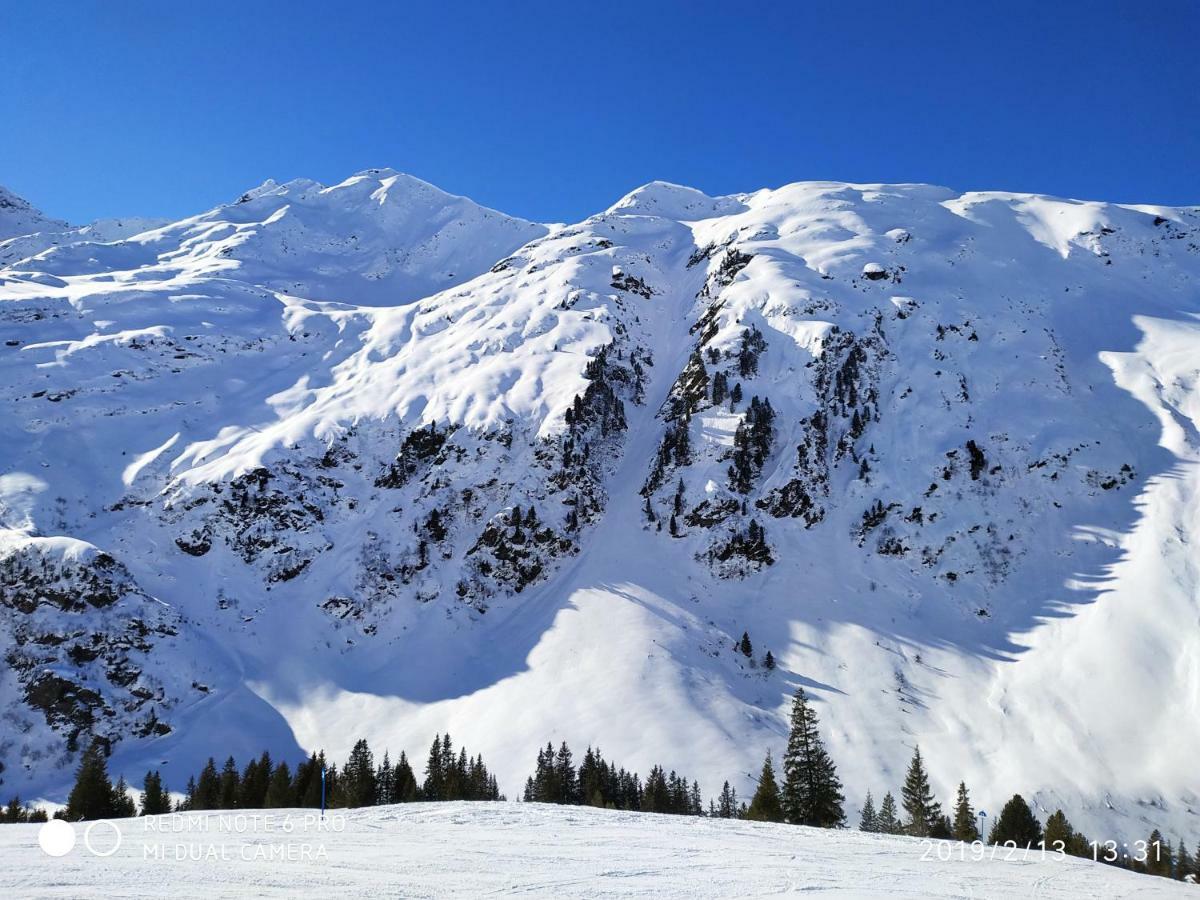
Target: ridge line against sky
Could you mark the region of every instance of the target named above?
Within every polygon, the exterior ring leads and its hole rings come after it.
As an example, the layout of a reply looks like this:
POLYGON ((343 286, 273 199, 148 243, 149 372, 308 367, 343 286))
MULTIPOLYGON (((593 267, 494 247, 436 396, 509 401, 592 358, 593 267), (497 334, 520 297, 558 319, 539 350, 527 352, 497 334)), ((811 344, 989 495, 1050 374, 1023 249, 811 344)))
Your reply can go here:
POLYGON ((308 177, 330 185, 371 166, 390 166, 492 208, 535 221, 576 221, 606 208, 635 186, 662 179, 719 196, 799 181, 912 182, 1121 202, 1184 206, 1200 204, 1200 99, 1192 43, 1200 33, 1200 2, 1014 2, 986 8, 949 2, 762 4, 732 13, 725 3, 616 1, 582 11, 542 1, 517 3, 364 4, 334 10, 315 2, 206 3, 202 9, 137 0, 120 3, 13 0, 5 8, 6 47, 0 58, 0 108, 7 110, 0 150, 0 182, 51 216, 79 223, 110 216, 188 216, 217 205, 264 181, 308 177))

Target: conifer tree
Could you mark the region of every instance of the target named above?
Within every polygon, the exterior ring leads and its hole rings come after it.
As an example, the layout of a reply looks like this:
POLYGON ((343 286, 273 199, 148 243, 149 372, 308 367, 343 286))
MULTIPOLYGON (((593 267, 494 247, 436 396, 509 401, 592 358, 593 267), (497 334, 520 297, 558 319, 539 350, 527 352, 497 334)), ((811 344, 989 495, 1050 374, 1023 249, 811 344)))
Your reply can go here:
POLYGON ((554 802, 569 805, 577 802, 577 782, 572 760, 572 755, 567 743, 563 740, 554 761, 554 779, 557 790, 554 802))
POLYGON ((171 813, 171 803, 168 791, 164 785, 159 771, 148 771, 144 777, 141 810, 141 815, 156 815, 171 813))
POLYGON ((268 752, 264 751, 258 759, 250 761, 243 771, 239 788, 238 808, 255 809, 262 808, 265 804, 265 797, 272 771, 272 761, 268 752))
POLYGON ((877 815, 874 804, 873 798, 870 791, 868 791, 862 808, 859 826, 859 830, 865 832, 869 833, 878 831, 877 815))
POLYGON ((1040 824, 1027 803, 1019 794, 1015 794, 1005 805, 995 822, 988 837, 988 844, 1004 844, 1011 841, 1018 847, 1031 847, 1043 839, 1043 832, 1040 824))
POLYGON ((281 762, 272 770, 264 799, 263 806, 269 809, 287 808, 295 805, 293 788, 290 770, 286 762, 281 762))
POLYGON ((942 815, 941 806, 934 798, 919 749, 916 746, 902 790, 902 803, 908 818, 908 833, 920 837, 928 837, 942 815))
POLYGON ((210 756, 197 781, 192 804, 189 808, 195 810, 209 810, 219 808, 221 789, 221 781, 215 765, 215 760, 210 756))
POLYGON ((220 809, 233 809, 237 807, 240 782, 239 773, 234 759, 231 755, 226 761, 222 769, 219 779, 219 792, 218 805, 220 809))
POLYGON ((744 818, 757 821, 784 822, 784 814, 771 756, 769 750, 764 761, 757 787, 744 818))
POLYGON ((403 750, 394 770, 393 783, 394 801, 400 803, 413 802, 419 799, 419 791, 414 772, 403 750))
POLYGON ((365 739, 359 739, 355 744, 347 761, 341 771, 340 785, 344 802, 348 807, 357 808, 375 805, 376 799, 376 776, 373 755, 365 739))
POLYGON ((825 828, 839 828, 845 825, 842 787, 833 762, 826 750, 820 735, 817 715, 810 705, 803 688, 798 688, 794 697, 791 717, 789 738, 783 761, 784 779, 782 803, 787 820, 792 823, 825 828))
POLYGON ((1172 849, 1169 841, 1165 840, 1161 833, 1158 829, 1153 829, 1147 841, 1145 868, 1148 874, 1164 877, 1170 877, 1173 869, 1172 854, 1172 849))
POLYGON ((442 754, 442 743, 440 734, 435 736, 428 755, 425 773, 425 780, 421 791, 423 799, 429 801, 439 801, 445 799, 444 795, 446 783, 445 762, 442 754))
POLYGON ((747 632, 744 632, 742 638, 738 644, 738 648, 745 657, 750 658, 753 653, 753 647, 747 632))
POLYGON ((950 817, 944 814, 940 814, 930 826, 929 837, 941 840, 952 840, 954 837, 954 827, 950 817))
POLYGON ((1192 865, 1193 861, 1191 856, 1188 852, 1184 841, 1180 839, 1177 850, 1173 858, 1175 866, 1174 873, 1174 877, 1179 880, 1183 880, 1187 875, 1192 874, 1192 865))
POLYGON ((904 829, 898 817, 895 800, 892 794, 887 792, 881 804, 877 818, 877 832, 891 834, 902 834, 904 829))
POLYGON ((137 813, 136 803, 129 793, 128 786, 122 774, 113 788, 112 811, 111 818, 125 818, 134 817, 137 813))
POLYGON ((960 782, 955 807, 953 826, 953 835, 954 839, 968 843, 972 843, 980 839, 974 811, 971 804, 965 782, 960 782))
POLYGON ((728 781, 725 781, 719 798, 719 802, 717 806, 717 817, 725 819, 736 818, 738 813, 738 804, 736 792, 730 785, 728 781))
POLYGON ((772 652, 768 650, 765 655, 764 660, 764 667, 769 671, 773 671, 776 667, 776 662, 772 652))
POLYGON ((113 788, 108 775, 105 749, 98 740, 94 740, 83 754, 76 776, 75 783, 69 795, 65 816, 69 821, 90 820, 114 817, 113 788))

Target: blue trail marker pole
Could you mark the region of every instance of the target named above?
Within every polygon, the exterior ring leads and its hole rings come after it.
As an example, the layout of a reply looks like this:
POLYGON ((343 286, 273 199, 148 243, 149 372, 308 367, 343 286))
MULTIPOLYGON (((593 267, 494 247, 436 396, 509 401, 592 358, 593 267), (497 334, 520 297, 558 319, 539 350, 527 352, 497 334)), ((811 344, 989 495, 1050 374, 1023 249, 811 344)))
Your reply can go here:
POLYGON ((323 766, 321 774, 321 817, 323 821, 325 813, 326 801, 326 768, 323 766))

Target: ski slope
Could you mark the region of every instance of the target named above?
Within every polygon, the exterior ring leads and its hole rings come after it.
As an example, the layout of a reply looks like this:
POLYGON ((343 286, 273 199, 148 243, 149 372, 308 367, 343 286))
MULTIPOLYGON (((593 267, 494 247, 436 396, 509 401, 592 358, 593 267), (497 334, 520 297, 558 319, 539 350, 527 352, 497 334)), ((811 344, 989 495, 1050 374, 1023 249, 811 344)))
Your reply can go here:
MULTIPOLYGON (((222 820, 217 814, 121 820, 121 841, 110 857, 90 855, 77 822, 78 842, 68 854, 54 859, 38 849, 38 825, 0 827, 0 890, 30 900, 65 897, 148 898, 326 897, 336 895, 415 898, 509 895, 580 898, 641 896, 695 898, 815 893, 835 898, 988 898, 992 900, 1052 900, 1191 897, 1197 888, 1074 858, 997 850, 976 861, 967 845, 770 824, 509 803, 445 803, 338 811, 321 830, 309 810, 254 810, 222 820)), ((104 854, 117 845, 109 826, 96 826, 91 845, 104 854)))

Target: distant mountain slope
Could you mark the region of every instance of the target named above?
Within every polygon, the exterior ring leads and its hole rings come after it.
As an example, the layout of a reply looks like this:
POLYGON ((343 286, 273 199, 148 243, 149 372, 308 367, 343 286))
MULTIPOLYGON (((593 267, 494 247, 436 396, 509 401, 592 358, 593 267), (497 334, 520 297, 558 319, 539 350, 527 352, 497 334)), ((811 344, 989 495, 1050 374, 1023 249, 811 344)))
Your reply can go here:
POLYGON ((46 230, 61 231, 71 227, 65 222, 49 218, 22 198, 0 186, 0 242, 13 237, 46 230))
POLYGON ((787 697, 798 683, 813 692, 852 801, 898 787, 913 744, 920 742, 945 800, 961 778, 990 806, 1019 791, 1094 831, 1141 836, 1149 822, 1187 835, 1197 803, 1189 750, 1199 742, 1200 583, 1187 547, 1197 538, 1200 217, 1195 210, 1124 206, 923 186, 806 183, 722 198, 656 181, 590 219, 555 230, 503 216, 389 170, 371 170, 329 189, 306 181, 263 185, 233 204, 118 241, 53 247, 0 272, 1 448, 0 641, 10 665, 0 677, 5 782, 23 791, 57 788, 79 742, 98 734, 115 742, 114 765, 138 777, 152 759, 177 782, 208 756, 324 748, 343 756, 357 736, 414 753, 440 730, 481 749, 513 793, 545 739, 595 744, 642 769, 660 761, 699 776, 707 792, 746 776, 782 738, 787 697), (745 631, 755 647, 749 659, 734 647, 745 631))

